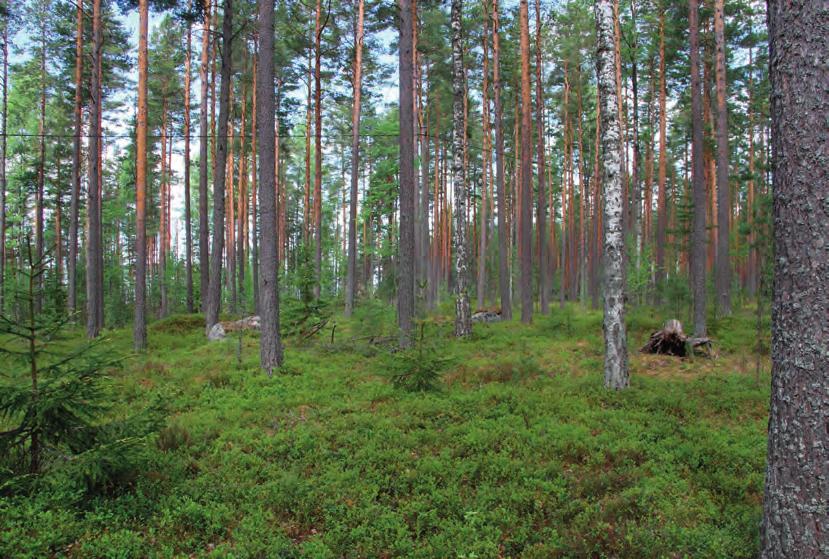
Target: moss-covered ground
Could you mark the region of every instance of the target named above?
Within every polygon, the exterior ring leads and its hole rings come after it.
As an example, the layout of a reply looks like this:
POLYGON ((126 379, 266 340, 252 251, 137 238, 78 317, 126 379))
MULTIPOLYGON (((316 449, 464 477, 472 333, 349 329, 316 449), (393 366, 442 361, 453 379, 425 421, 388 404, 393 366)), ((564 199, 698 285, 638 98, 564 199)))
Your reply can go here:
MULTIPOLYGON (((532 327, 515 323, 477 324, 471 341, 451 340, 451 318, 429 320, 423 327, 427 358, 447 357, 436 391, 412 393, 391 383, 388 371, 399 369, 398 357, 376 341, 394 331, 394 309, 374 306, 347 322, 338 316, 312 340, 288 339, 284 372, 269 378, 258 370, 258 339, 255 334, 214 343, 205 341, 201 316, 175 316, 150 326, 150 351, 128 358, 109 383, 116 414, 126 414, 158 399, 166 404, 165 427, 147 441, 133 476, 108 492, 79 496, 78 490, 47 479, 35 495, 0 497, 0 557, 134 557, 483 558, 616 557, 750 558, 756 556, 764 473, 769 379, 767 357, 759 375, 755 374, 755 321, 749 311, 710 325, 720 355, 716 360, 645 356, 635 351, 666 316, 647 308, 629 315, 632 388, 616 394, 602 388, 601 314, 574 307, 537 317, 532 327)), ((111 331, 113 351, 129 354, 130 331, 111 331)))

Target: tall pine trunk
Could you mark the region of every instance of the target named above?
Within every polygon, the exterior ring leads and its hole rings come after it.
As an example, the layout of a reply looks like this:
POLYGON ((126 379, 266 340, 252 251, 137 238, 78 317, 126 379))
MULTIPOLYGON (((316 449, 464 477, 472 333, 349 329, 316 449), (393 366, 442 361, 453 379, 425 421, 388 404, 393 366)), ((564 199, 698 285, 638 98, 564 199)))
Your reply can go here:
POLYGON ((482 113, 482 140, 483 144, 480 216, 478 247, 477 299, 477 309, 482 309, 485 303, 486 291, 488 231, 489 223, 488 208, 488 188, 491 183, 491 146, 489 92, 489 16, 487 7, 485 2, 482 6, 484 13, 482 41, 483 51, 482 113))
POLYGON ((455 254, 455 316, 454 331, 456 337, 465 337, 471 333, 471 318, 468 289, 469 272, 468 267, 467 225, 467 190, 464 157, 465 130, 464 121, 464 103, 465 95, 464 80, 462 13, 462 0, 452 0, 451 6, 453 117, 452 156, 453 190, 453 247, 455 254))
POLYGON ((322 234, 322 145, 321 134, 322 130, 321 81, 321 39, 325 24, 322 20, 322 0, 317 0, 316 7, 314 52, 314 132, 315 144, 314 159, 315 163, 314 176, 313 212, 314 216, 314 244, 315 248, 314 263, 315 276, 314 291, 315 298, 319 299, 321 291, 322 234))
POLYGON ((703 138, 703 111, 700 87, 699 49, 698 0, 689 0, 689 23, 692 113, 692 157, 693 224, 691 240, 691 281, 693 304, 694 335, 701 337, 706 335, 706 193, 704 169, 703 138))
POLYGON ((191 79, 192 33, 192 25, 187 23, 185 63, 184 92, 184 168, 185 236, 186 298, 186 306, 188 314, 194 312, 193 280, 192 269, 192 245, 190 179, 190 140, 191 122, 190 113, 191 79))
POLYGON ((207 331, 217 323, 221 307, 221 296, 222 284, 221 280, 225 227, 225 187, 228 138, 228 123, 229 109, 233 29, 232 25, 233 7, 233 0, 224 0, 224 17, 222 27, 222 39, 223 43, 221 67, 219 119, 219 129, 217 141, 217 148, 213 195, 213 230, 212 257, 210 261, 210 272, 206 318, 207 331))
POLYGON ((204 0, 204 18, 201 47, 201 63, 199 72, 200 86, 199 131, 199 255, 200 293, 200 307, 202 312, 206 312, 206 305, 209 282, 209 236, 208 213, 208 123, 208 73, 211 24, 210 20, 211 6, 211 0, 204 0))
POLYGON ((497 216, 499 249, 499 289, 502 319, 509 321, 512 317, 512 312, 509 270, 509 229, 507 223, 507 217, 508 211, 504 172, 504 155, 503 112, 501 94, 500 57, 499 7, 497 0, 492 0, 493 36, 493 74, 496 144, 495 148, 496 160, 496 190, 498 214, 497 216))
POLYGON ((520 43, 521 61, 521 130, 520 153, 520 211, 519 220, 520 240, 519 245, 520 275, 520 290, 522 305, 521 319, 524 324, 528 324, 532 321, 533 307, 532 262, 532 132, 529 45, 528 0, 520 0, 519 7, 520 43))
POLYGON ((826 557, 829 550, 829 516, 825 507, 829 498, 829 439, 827 432, 829 369, 829 282, 829 259, 826 255, 829 244, 829 178, 826 157, 829 152, 829 127, 825 124, 829 108, 829 17, 826 2, 770 0, 768 7, 770 54, 774 238, 774 291, 772 307, 772 381, 761 555, 763 559, 826 557))
POLYGON ((274 0, 258 0, 259 63, 257 69, 257 126, 256 131, 260 151, 259 176, 259 192, 261 223, 260 272, 259 302, 261 331, 260 344, 260 366, 269 375, 282 364, 283 353, 279 329, 279 303, 278 280, 279 271, 278 252, 276 184, 275 179, 275 134, 274 125, 275 117, 273 87, 274 78, 273 51, 273 20, 274 0))
POLYGON ((147 99, 148 87, 147 83, 148 71, 148 0, 139 0, 138 95, 136 145, 136 224, 135 305, 133 339, 133 344, 136 351, 145 350, 147 342, 146 315, 146 267, 147 257, 146 222, 147 158, 147 144, 148 126, 147 122, 148 104, 147 99))
POLYGON ((101 197, 99 169, 101 130, 100 126, 101 102, 100 73, 103 37, 101 22, 101 0, 93 0, 93 34, 90 111, 90 126, 88 174, 87 213, 89 226, 86 251, 87 336, 92 339, 99 335, 102 325, 102 293, 103 289, 101 271, 102 236, 101 223, 101 197))
POLYGON ((360 152, 360 125, 362 74, 362 54, 364 35, 363 31, 364 21, 364 0, 358 0, 358 12, 355 33, 355 56, 353 66, 353 103, 352 108, 351 165, 347 252, 348 256, 346 289, 345 294, 345 316, 350 317, 353 311, 356 291, 357 261, 357 252, 356 231, 360 152))
POLYGON ((715 278, 717 298, 717 310, 720 315, 731 315, 730 285, 731 281, 731 269, 729 249, 730 232, 729 227, 730 215, 729 158, 725 47, 724 0, 714 0, 714 29, 716 53, 715 59, 716 87, 716 125, 717 147, 716 161, 717 205, 717 235, 716 268, 715 278))
POLYGON ((536 39, 535 59, 536 63, 536 126, 537 142, 538 196, 536 225, 537 231, 537 252, 539 256, 539 276, 540 312, 546 315, 549 311, 549 252, 545 244, 547 204, 546 187, 546 158, 544 116, 544 102, 542 76, 542 45, 540 0, 535 1, 536 39))
POLYGON ((598 82, 602 127, 602 183, 604 191, 604 319, 603 326, 605 342, 605 386, 615 390, 623 389, 629 386, 629 377, 625 321, 624 316, 624 236, 622 218, 622 179, 620 127, 614 71, 614 60, 615 56, 613 0, 598 0, 595 4, 595 11, 597 35, 598 82))
POLYGON ((414 227, 415 197, 413 132, 414 128, 413 102, 414 98, 413 85, 413 59, 412 55, 413 35, 411 0, 398 0, 399 14, 399 100, 400 122, 399 144, 400 152, 400 195, 399 208, 400 214, 399 235, 398 296, 398 324, 400 331, 400 345, 407 348, 412 342, 414 308, 415 304, 414 287, 414 227))

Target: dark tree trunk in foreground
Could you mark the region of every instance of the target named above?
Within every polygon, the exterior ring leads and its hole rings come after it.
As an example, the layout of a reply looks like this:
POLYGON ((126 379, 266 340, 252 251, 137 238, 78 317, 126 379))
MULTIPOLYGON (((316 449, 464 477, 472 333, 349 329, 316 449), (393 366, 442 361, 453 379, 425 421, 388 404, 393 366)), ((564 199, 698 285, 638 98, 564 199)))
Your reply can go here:
MULTIPOLYGON (((208 330, 217 323, 221 307, 222 269, 225 229, 225 187, 228 140, 228 124, 230 91, 233 27, 232 29, 233 0, 225 0, 222 30, 222 49, 219 113, 219 124, 213 194, 213 230, 212 257, 210 261, 210 271, 206 317, 206 326, 208 330)), ((229 251, 234 247, 228 246, 229 251)))
POLYGON ((204 0, 205 9, 201 49, 201 62, 199 74, 200 81, 199 144, 199 258, 200 290, 200 307, 202 312, 206 312, 206 305, 209 282, 209 237, 208 214, 208 124, 208 74, 210 35, 210 10, 211 0, 204 0))
POLYGON ((520 230, 519 258, 520 262, 520 290, 522 306, 521 319, 526 325, 532 321, 533 305, 532 280, 532 133, 529 48, 528 0, 520 0, 519 7, 520 41, 521 61, 521 129, 520 152, 521 167, 520 178, 521 182, 519 226, 520 230))
POLYGON ((456 337, 465 337, 471 333, 471 318, 468 288, 469 282, 466 209, 467 191, 464 162, 464 142, 465 138, 464 113, 464 100, 465 94, 464 81, 462 13, 462 0, 452 0, 451 8, 453 116, 452 155, 453 189, 453 247, 455 254, 455 322, 454 329, 456 337))
POLYGON ((257 70, 257 131, 260 160, 259 167, 259 195, 261 227, 259 304, 261 324, 260 353, 260 365, 269 375, 282 364, 283 354, 279 330, 278 256, 277 251, 278 244, 276 210, 275 169, 275 136, 274 123, 275 117, 273 87, 274 76, 273 51, 273 22, 274 0, 258 0, 259 60, 257 70))
POLYGON ((628 387, 629 381, 626 330, 624 315, 624 266, 623 195, 621 157, 621 130, 617 108, 616 88, 614 71, 615 61, 613 0, 598 0, 595 5, 597 36, 598 83, 601 115, 602 173, 601 181, 604 191, 604 317, 603 327, 605 342, 605 387, 617 390, 628 387))
POLYGON ((496 192, 498 213, 497 218, 497 223, 499 247, 499 288, 502 319, 509 321, 512 317, 512 313, 509 270, 508 264, 509 259, 507 215, 508 211, 506 199, 506 193, 504 171, 504 155, 503 114, 501 95, 500 62, 499 13, 498 0, 492 0, 493 10, 493 79, 494 95, 496 142, 495 154, 496 158, 496 192))
POLYGON ((87 336, 92 339, 98 336, 102 327, 103 285, 101 271, 102 236, 101 221, 101 192, 99 182, 100 177, 98 171, 99 167, 101 130, 100 122, 101 106, 100 69, 103 38, 101 24, 101 0, 95 0, 93 4, 93 35, 90 111, 90 130, 89 147, 87 207, 88 233, 86 252, 87 336))
POLYGON ((414 153, 413 133, 414 129, 413 84, 413 59, 412 54, 413 34, 411 0, 399 0, 399 95, 400 127, 399 138, 400 160, 400 204, 398 287, 398 324, 400 331, 400 346, 407 347, 411 344, 415 300, 414 291, 414 223, 415 202, 414 153))
POLYGON ((358 0, 358 13, 355 34, 355 56, 353 70, 352 136, 351 141, 351 176, 349 206, 348 237, 347 244, 348 255, 346 288, 345 295, 345 316, 350 317, 353 311, 356 289, 356 278, 357 254, 356 231, 359 178, 360 146, 359 132, 361 105, 362 71, 363 30, 364 16, 364 0, 358 0))
POLYGON ((826 426, 829 413, 829 269, 829 204, 829 169, 826 158, 829 153, 829 129, 825 120, 829 110, 829 14, 826 2, 770 0, 769 9, 770 59, 775 270, 772 312, 772 384, 761 558, 770 559, 829 556, 829 437, 826 426))
POLYGON ((728 121, 727 115, 724 8, 724 0, 715 0, 714 23, 716 51, 716 132, 717 140, 716 169, 717 199, 717 227, 716 276, 717 310, 719 315, 731 315, 730 285, 731 281, 731 268, 729 250, 729 224, 731 208, 730 197, 729 172, 728 121))
POLYGON ((689 0, 689 24, 692 119, 692 177, 693 207, 693 223, 691 239, 691 276, 693 305, 694 335, 703 338, 706 334, 706 192, 704 177, 703 144, 703 112, 700 85, 698 22, 698 0, 689 0))
POLYGON ((133 344, 136 351, 140 351, 146 348, 147 341, 146 318, 146 265, 147 261, 146 218, 147 162, 147 142, 148 126, 147 122, 148 104, 147 100, 148 48, 148 0, 139 0, 138 82, 138 96, 136 142, 136 227, 135 304, 133 338, 133 344))

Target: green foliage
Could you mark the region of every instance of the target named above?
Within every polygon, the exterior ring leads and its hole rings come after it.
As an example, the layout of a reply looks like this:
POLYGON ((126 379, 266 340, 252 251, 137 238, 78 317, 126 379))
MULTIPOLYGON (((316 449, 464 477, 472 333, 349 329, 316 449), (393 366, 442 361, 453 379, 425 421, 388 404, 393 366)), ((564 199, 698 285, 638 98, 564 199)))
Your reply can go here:
POLYGON ((442 374, 451 362, 452 358, 446 356, 446 349, 424 339, 425 326, 421 326, 421 336, 414 348, 399 351, 394 354, 390 367, 392 381, 395 386, 413 392, 423 392, 436 390, 442 374))
MULTIPOLYGON (((488 335, 459 343, 452 340, 450 325, 433 328, 420 347, 399 355, 330 350, 326 339, 290 349, 286 367, 301 374, 266 377, 256 374, 256 338, 245 338, 242 370, 236 370, 234 353, 221 344, 207 344, 201 323, 155 331, 150 351, 114 373, 109 392, 113 406, 104 419, 128 417, 154 399, 164 400, 175 418, 159 432, 156 444, 142 446, 137 468, 118 482, 132 490, 89 492, 67 476, 48 475, 37 493, 0 498, 0 556, 43 557, 68 548, 77 556, 348 557, 581 557, 658 558, 670 556, 747 559, 756 556, 764 471, 768 376, 756 383, 752 368, 742 364, 754 350, 750 312, 713 325, 731 349, 716 360, 653 359, 632 352, 632 388, 624 393, 607 393, 601 385, 601 314, 570 305, 529 327, 510 322, 474 326, 488 335), (397 389, 389 377, 395 365, 436 371, 435 391, 397 389)), ((356 336, 373 318, 394 317, 393 308, 369 308, 360 319, 360 305, 352 322, 338 317, 338 336, 356 336)), ((666 318, 652 309, 628 314, 631 345, 666 318)), ((130 347, 130 331, 115 331, 114 348, 130 347)))
POLYGON ((0 363, 4 364, 0 394, 0 426, 7 428, 0 432, 0 490, 12 493, 31 489, 38 476, 48 472, 51 476, 45 483, 63 480, 67 486, 82 487, 86 492, 107 491, 122 485, 125 478, 130 476, 145 435, 157 425, 158 409, 152 406, 143 413, 125 419, 102 421, 102 417, 110 410, 104 375, 120 365, 122 359, 105 338, 83 343, 74 342, 67 334, 68 317, 52 312, 37 312, 39 293, 37 286, 45 268, 44 260, 33 260, 31 243, 27 243, 30 268, 17 271, 22 278, 14 306, 22 313, 18 320, 0 313, 0 363))

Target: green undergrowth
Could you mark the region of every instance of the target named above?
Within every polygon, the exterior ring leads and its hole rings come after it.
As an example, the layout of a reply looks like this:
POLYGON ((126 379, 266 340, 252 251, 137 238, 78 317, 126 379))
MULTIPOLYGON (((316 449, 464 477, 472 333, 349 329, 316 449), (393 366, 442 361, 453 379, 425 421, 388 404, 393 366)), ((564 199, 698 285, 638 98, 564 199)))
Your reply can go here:
MULTIPOLYGON (((37 494, 0 497, 0 557, 340 557, 497 558, 502 557, 755 558, 764 472, 769 365, 755 377, 753 317, 748 313, 717 322, 715 332, 721 342, 717 360, 641 356, 635 351, 666 317, 646 308, 629 314, 632 380, 630 389, 616 394, 603 389, 601 314, 572 306, 523 327, 518 322, 475 325, 472 340, 452 341, 452 317, 433 317, 420 323, 415 351, 428 352, 429 385, 410 391, 393 380, 417 353, 395 354, 394 308, 367 304, 348 322, 338 315, 312 340, 287 339, 284 371, 269 379, 257 369, 258 341, 256 334, 232 335, 222 342, 206 343, 201 317, 175 316, 151 325, 149 352, 130 359, 111 379, 115 413, 141 409, 158 397, 167 405, 166 426, 154 437, 140 471, 121 491, 66 501, 58 480, 43 483, 37 494)), ((131 336, 127 330, 112 332, 114 350, 128 353, 131 336)))

